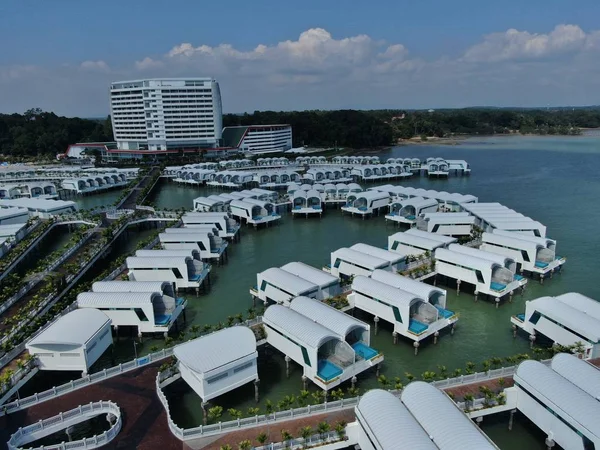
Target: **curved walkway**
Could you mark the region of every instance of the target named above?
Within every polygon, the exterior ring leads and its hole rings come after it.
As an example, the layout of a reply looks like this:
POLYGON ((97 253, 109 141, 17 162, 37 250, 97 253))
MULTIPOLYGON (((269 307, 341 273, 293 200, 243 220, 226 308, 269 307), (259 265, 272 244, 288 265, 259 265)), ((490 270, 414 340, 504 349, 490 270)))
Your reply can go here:
MULTIPOLYGON (((66 430, 70 427, 78 424, 100 415, 107 414, 114 416, 114 422, 110 419, 111 426, 107 431, 95 436, 72 441, 65 445, 66 448, 74 448, 83 447, 87 449, 92 449, 97 448, 111 442, 120 431, 122 424, 121 412, 117 404, 109 401, 101 401, 87 404, 45 419, 38 422, 17 430, 11 437, 7 444, 9 450, 18 450, 26 446, 30 449, 30 443, 60 431, 66 430)), ((47 449, 55 446, 43 446, 40 448, 47 449)), ((61 447, 60 443, 55 447, 61 447)))

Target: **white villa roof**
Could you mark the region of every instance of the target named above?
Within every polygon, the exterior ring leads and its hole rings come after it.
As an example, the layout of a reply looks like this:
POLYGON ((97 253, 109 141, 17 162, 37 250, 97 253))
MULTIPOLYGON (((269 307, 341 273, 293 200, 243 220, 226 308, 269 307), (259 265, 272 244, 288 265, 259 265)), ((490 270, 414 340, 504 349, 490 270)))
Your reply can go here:
POLYGON ((321 196, 320 192, 314 189, 312 189, 306 192, 306 198, 317 198, 320 200, 321 200, 321 196))
POLYGON ((0 225, 0 237, 8 237, 15 236, 18 232, 27 227, 27 223, 15 223, 17 224, 12 224, 0 225))
POLYGON ((186 228, 187 232, 179 232, 159 233, 159 238, 161 242, 175 242, 192 241, 197 242, 202 241, 212 234, 205 231, 196 231, 192 228, 186 228))
POLYGON ((465 246, 457 244, 451 244, 448 248, 448 250, 465 255, 487 260, 500 264, 505 268, 507 264, 515 264, 514 259, 509 257, 489 252, 475 248, 465 246))
POLYGON ((565 303, 553 297, 543 297, 527 302, 536 310, 549 317, 553 320, 575 331, 584 336, 591 341, 596 342, 600 342, 600 320, 593 317, 580 310, 565 303))
POLYGON ((162 293, 166 287, 172 286, 170 282, 160 281, 152 282, 154 281, 101 281, 93 283, 92 292, 153 292, 162 293))
POLYGON ((296 276, 304 279, 322 288, 339 283, 339 279, 336 277, 330 274, 301 262, 291 262, 281 267, 281 269, 296 276))
POLYGON ((318 300, 301 296, 295 298, 290 304, 290 309, 299 313, 311 320, 319 324, 324 326, 336 334, 344 339, 349 332, 357 328, 364 330, 370 329, 367 324, 318 300))
POLYGON ((28 198, 24 198, 0 200, 0 206, 16 206, 38 211, 49 212, 69 207, 77 209, 77 204, 72 201, 54 200, 48 199, 28 198))
POLYGON ((194 204, 198 203, 203 205, 210 206, 208 207, 213 206, 222 203, 222 201, 212 199, 205 197, 199 197, 194 199, 194 204))
POLYGON ((386 192, 369 191, 365 191, 363 192, 355 193, 356 199, 363 198, 367 200, 372 200, 385 199, 390 197, 388 193, 386 192))
MULTIPOLYGON (((504 230, 494 229, 493 233, 485 232, 482 235, 482 241, 490 243, 518 249, 546 248, 545 244, 541 242, 537 242, 526 238, 531 236, 526 235, 504 230), (511 236, 497 233, 497 231, 509 234, 511 236)), ((537 239, 546 240, 543 238, 538 238, 534 236, 530 237, 537 239)))
POLYGON ((350 191, 354 190, 358 190, 358 189, 362 191, 362 188, 359 184, 355 183, 349 183, 347 186, 347 187, 350 191))
POLYGON ((29 213, 29 210, 27 208, 19 207, 0 207, 0 219, 5 219, 16 216, 24 215, 29 213))
POLYGON ((128 257, 126 260, 126 264, 129 269, 142 268, 174 268, 186 263, 187 258, 192 259, 192 256, 186 257, 128 257))
POLYGON ((523 240, 541 245, 547 247, 552 244, 556 244, 556 241, 552 239, 534 236, 532 235, 526 235, 512 231, 508 230, 503 230, 497 228, 492 230, 492 234, 516 239, 523 240))
POLYGON ((572 354, 560 353, 553 357, 550 365, 551 369, 596 399, 600 401, 600 370, 595 366, 578 358, 572 354))
POLYGON ((402 290, 413 294, 427 301, 432 293, 439 293, 446 296, 446 291, 428 284, 386 271, 382 270, 375 270, 371 275, 372 279, 389 285, 402 290))
POLYGON ((437 388, 423 381, 414 381, 405 387, 400 398, 402 402, 431 438, 434 444, 441 449, 448 450, 474 450, 497 449, 498 447, 490 441, 472 421, 455 405, 453 401, 437 388))
POLYGON ((528 360, 519 364, 514 376, 515 382, 528 384, 527 389, 538 398, 542 399, 547 406, 552 408, 554 412, 565 419, 569 417, 594 435, 600 437, 600 402, 548 367, 538 361, 528 360))
MULTIPOLYGON (((216 217, 219 218, 228 217, 228 214, 225 212, 204 212, 194 211, 190 211, 185 213, 182 217, 182 219, 186 219, 209 218, 216 217)), ((227 195, 225 194, 220 194, 223 195, 227 195)), ((226 194, 229 195, 231 194, 226 194)))
POLYGON ((554 297, 558 300, 568 305, 573 308, 577 309, 590 316, 600 321, 600 302, 588 297, 578 293, 570 292, 572 293, 567 293, 554 297))
POLYGON ((185 227, 181 227, 179 228, 174 227, 170 228, 166 228, 163 233, 170 234, 194 234, 198 235, 205 236, 210 233, 208 233, 201 230, 203 229, 192 227, 191 228, 185 227))
POLYGON ((160 294, 153 292, 82 292, 77 297, 77 303, 79 307, 134 307, 145 306, 152 303, 153 298, 160 297, 160 294))
POLYGON ((505 266, 496 262, 486 259, 479 258, 449 250, 447 249, 439 248, 435 250, 435 259, 471 268, 484 269, 484 270, 493 269, 494 266, 504 267, 505 266))
MULTIPOLYGON (((135 256, 138 257, 155 257, 159 258, 164 257, 193 257, 195 252, 191 249, 156 249, 146 250, 142 249, 136 251, 135 256)), ((200 253, 196 249, 196 254, 200 253)))
POLYGON ((101 311, 93 308, 76 309, 63 316, 29 341, 26 346, 47 345, 52 344, 83 345, 87 343, 95 334, 107 324, 111 322, 110 318, 101 311))
POLYGON ((415 228, 411 228, 405 231, 405 234, 424 238, 443 243, 444 244, 449 244, 457 242, 457 238, 452 237, 420 230, 415 228))
MULTIPOLYGON (((422 197, 413 197, 401 198, 397 197, 397 198, 393 200, 390 204, 391 205, 395 204, 399 204, 403 206, 414 205, 416 201, 416 203, 420 202, 422 200, 426 200, 422 197)), ((435 203, 437 204, 437 200, 435 203)))
POLYGON ((274 267, 275 268, 270 268, 258 274, 262 279, 270 283, 295 296, 299 296, 318 289, 317 285, 305 279, 295 275, 283 269, 274 267))
POLYGON ((380 389, 372 389, 362 396, 356 408, 357 414, 361 418, 360 422, 370 433, 370 439, 376 440, 380 448, 387 450, 401 450, 405 449, 434 450, 439 448, 431 440, 428 435, 418 422, 398 398, 391 393, 380 389))
POLYGON ((399 232, 390 236, 392 240, 408 246, 415 247, 424 250, 432 251, 439 247, 443 247, 444 243, 437 240, 432 239, 407 233, 408 232, 399 232))
POLYGON ((348 262, 362 266, 370 270, 374 270, 380 268, 389 266, 389 261, 347 248, 341 248, 331 253, 332 258, 339 258, 348 262))
POLYGON ((245 202, 260 206, 260 207, 264 208, 268 205, 272 205, 272 202, 270 202, 264 201, 249 197, 250 198, 244 198, 244 200, 245 202))
POLYGON ((236 207, 249 211, 253 210, 251 209, 257 206, 257 205, 247 202, 245 198, 244 200, 232 200, 230 204, 230 207, 236 207))
POLYGON ((350 249, 355 251, 369 255, 389 262, 395 264, 401 262, 406 256, 399 253, 393 252, 370 245, 362 243, 358 243, 351 246, 350 249))
POLYGON ((352 290, 362 293, 374 298, 385 300, 387 304, 404 308, 408 308, 416 301, 424 301, 416 295, 394 287, 388 284, 363 276, 356 276, 352 283, 352 290))
POLYGON ((267 324, 271 323, 282 329, 292 338, 296 341, 299 341, 312 348, 317 349, 325 342, 332 339, 340 341, 340 338, 334 332, 299 313, 281 305, 273 305, 268 307, 263 315, 263 319, 267 324))
POLYGON ((256 353, 256 340, 253 332, 250 328, 243 326, 235 326, 220 330, 185 343, 175 346, 173 350, 175 356, 180 362, 195 372, 200 373, 206 373, 254 353, 256 353))

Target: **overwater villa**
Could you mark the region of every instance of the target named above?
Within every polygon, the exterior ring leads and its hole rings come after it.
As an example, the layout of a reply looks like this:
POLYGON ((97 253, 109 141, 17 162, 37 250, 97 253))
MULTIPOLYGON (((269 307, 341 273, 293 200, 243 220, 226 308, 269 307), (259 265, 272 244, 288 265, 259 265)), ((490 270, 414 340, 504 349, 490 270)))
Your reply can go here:
POLYGON ((351 246, 350 249, 377 258, 388 261, 391 267, 393 272, 404 270, 406 266, 406 255, 403 255, 397 252, 393 252, 371 245, 362 243, 358 243, 351 246))
POLYGON ((417 217, 416 224, 417 229, 428 232, 451 236, 471 236, 475 222, 475 217, 465 212, 446 212, 442 213, 436 212, 422 213, 417 217))
POLYGON ((590 359, 600 357, 600 303, 592 299, 577 293, 570 293, 555 297, 542 297, 525 303, 525 313, 511 317, 511 322, 516 329, 521 329, 528 333, 532 344, 538 334, 555 343, 565 346, 570 346, 579 343, 583 346, 583 358, 590 359))
POLYGON ((223 329, 175 346, 173 350, 181 378, 201 397, 203 410, 206 402, 251 382, 255 382, 255 389, 259 379, 257 369, 257 348, 256 339, 252 330, 244 326, 236 326, 223 329))
POLYGON ((480 248, 486 251, 503 255, 513 258, 519 266, 519 271, 524 271, 538 275, 543 279, 546 275, 560 270, 567 259, 556 255, 556 241, 551 239, 521 234, 515 232, 495 229, 492 233, 486 232, 482 234, 482 243, 480 248))
POLYGON ((428 236, 424 236, 417 234, 411 232, 419 230, 411 229, 404 232, 396 233, 388 237, 388 249, 393 252, 397 252, 403 255, 421 256, 427 253, 431 253, 439 248, 446 248, 450 243, 457 242, 457 239, 432 233, 428 233, 428 236), (444 239, 443 241, 438 238, 444 239))
POLYGON ((383 355, 378 351, 370 347, 370 325, 317 300, 306 297, 297 297, 290 303, 290 309, 299 313, 334 332, 340 338, 350 345, 356 353, 359 358, 379 363, 383 361, 383 355))
POLYGON ((390 200, 389 194, 382 192, 366 191, 359 193, 351 193, 346 196, 346 205, 341 207, 342 211, 350 213, 353 215, 358 215, 363 217, 376 213, 387 208, 390 200))
POLYGON ((321 291, 320 286, 281 268, 273 267, 257 274, 257 283, 256 287, 250 290, 251 295, 262 300, 265 304, 270 303, 287 304, 296 297, 303 296, 316 298, 318 296, 324 299, 327 291, 321 291))
POLYGON ((417 223, 418 218, 421 214, 431 212, 438 212, 438 202, 434 199, 427 199, 420 197, 411 197, 413 198, 401 199, 392 201, 389 205, 389 212, 384 218, 387 220, 412 226, 417 223))
POLYGON ((36 357, 38 370, 77 371, 87 374, 90 368, 100 357, 112 343, 111 320, 104 312, 93 309, 77 309, 62 316, 27 342, 25 347, 29 354, 36 357))
POLYGON ((444 159, 440 158, 428 158, 425 164, 425 171, 429 177, 447 177, 450 171, 448 163, 444 159))
POLYGON ((301 190, 295 191, 292 197, 292 213, 294 216, 299 215, 304 215, 306 218, 310 215, 317 215, 321 216, 323 211, 322 200, 322 194, 313 189, 314 190, 305 191, 301 190))
POLYGON ((193 288, 198 290, 210 273, 210 265, 195 260, 190 256, 186 257, 162 257, 158 258, 146 257, 127 257, 126 262, 129 279, 133 281, 165 281, 173 283, 176 289, 180 289, 193 288))
POLYGON ((278 199, 279 195, 277 192, 269 190, 258 188, 254 188, 249 191, 256 194, 258 194, 257 199, 263 201, 274 202, 278 199))
POLYGON ((402 186, 388 185, 375 187, 368 189, 375 191, 386 192, 392 197, 399 200, 417 197, 428 199, 433 199, 438 202, 440 211, 453 212, 458 212, 463 211, 463 204, 470 204, 478 202, 478 198, 469 194, 449 193, 445 191, 426 190, 426 189, 402 186))
POLYGON ((350 306, 367 312, 375 316, 376 322, 381 319, 393 325, 394 341, 399 334, 415 342, 419 342, 435 334, 436 340, 440 330, 453 325, 458 319, 457 315, 448 310, 437 308, 426 300, 412 293, 397 288, 384 282, 362 276, 356 276, 352 283, 352 293, 347 296, 350 306))
POLYGON ((474 286, 474 295, 483 294, 492 297, 496 302, 496 307, 502 297, 513 295, 515 290, 521 287, 524 281, 522 277, 516 277, 514 272, 507 268, 502 264, 489 259, 484 259, 447 249, 443 248, 437 248, 434 253, 436 274, 457 280, 457 290, 460 291, 460 287, 462 283, 467 283, 474 286))
POLYGON ((53 217, 55 215, 74 213, 77 212, 78 208, 77 203, 71 201, 67 201, 52 199, 28 198, 20 198, 16 199, 8 199, 0 200, 0 208, 5 207, 19 207, 28 209, 30 216, 36 216, 44 219, 53 217))
POLYGON ((246 200, 235 200, 230 203, 230 209, 232 216, 236 217, 241 222, 245 222, 250 225, 254 225, 255 228, 262 224, 267 224, 280 220, 281 216, 274 211, 269 212, 264 206, 250 202, 246 200))
POLYGON ((29 211, 27 208, 17 207, 0 207, 0 225, 11 225, 25 223, 29 220, 29 211))
POLYGON ((565 449, 587 450, 600 447, 600 401, 598 401, 598 387, 600 383, 600 371, 595 367, 570 355, 555 355, 549 367, 541 362, 532 360, 523 361, 519 364, 513 377, 517 400, 516 408, 547 435, 546 442, 549 449, 556 444, 565 449))
POLYGON ((379 269, 390 271, 395 270, 389 259, 384 259, 380 258, 348 248, 341 248, 331 253, 330 265, 327 268, 331 274, 343 280, 346 280, 358 275, 370 276, 373 271, 379 269))
MULTIPOLYGON (((339 334, 300 313, 280 305, 273 305, 267 308, 263 316, 263 323, 267 337, 267 343, 281 352, 287 357, 286 361, 292 360, 303 368, 303 378, 314 382, 317 386, 326 391, 336 387, 345 381, 353 379, 360 373, 381 362, 383 355, 372 355, 370 347, 365 346, 364 356, 371 359, 365 359, 359 352, 362 348, 357 351, 339 334)), ((360 333, 351 333, 349 329, 346 335, 353 339, 364 336, 360 333)), ((345 319, 340 316, 336 316, 337 320, 345 319)), ((289 376, 289 361, 287 371, 289 376)))
POLYGON ((222 199, 218 199, 205 197, 199 197, 193 200, 193 205, 194 211, 201 212, 225 212, 227 209, 227 207, 222 199))
POLYGON ((302 262, 291 262, 281 266, 281 269, 305 280, 319 287, 318 292, 313 297, 319 300, 324 300, 338 295, 342 293, 342 289, 338 278, 322 270, 317 269, 302 262))
POLYGON ((392 286, 415 295, 425 300, 440 310, 445 310, 447 294, 445 290, 401 275, 381 270, 374 270, 370 277, 375 280, 392 286))
POLYGON ((188 250, 193 249, 199 252, 202 260, 209 260, 213 259, 219 262, 225 258, 228 242, 217 236, 191 228, 170 228, 159 234, 159 239, 163 248, 167 250, 188 250))
POLYGON ((471 204, 465 204, 461 205, 463 210, 467 211, 477 218, 476 225, 485 232, 491 232, 495 229, 513 231, 522 234, 540 237, 546 237, 546 227, 541 223, 523 215, 505 206, 498 203, 473 203, 471 204))
POLYGON ((164 249, 141 249, 136 251, 135 254, 136 257, 154 257, 158 258, 163 257, 186 257, 191 256, 194 260, 198 261, 202 261, 201 255, 199 251, 195 249, 171 249, 170 250, 164 249))
POLYGON ((121 326, 135 327, 139 337, 144 333, 162 333, 166 336, 173 325, 175 325, 179 316, 184 310, 187 303, 184 299, 164 295, 160 292, 84 292, 77 296, 77 308, 94 308, 104 312, 111 319, 112 325, 116 329, 121 326))
POLYGON ((409 229, 404 232, 406 235, 422 237, 423 238, 443 243, 445 248, 449 245, 458 241, 457 238, 436 233, 424 231, 414 227, 409 229))
POLYGON ((92 284, 92 292, 103 292, 107 293, 120 292, 130 292, 134 293, 139 292, 156 292, 160 294, 164 297, 169 297, 174 299, 176 296, 173 283, 169 282, 155 281, 157 282, 113 281, 99 281, 92 284))
POLYGON ((207 224, 214 225, 219 231, 219 237, 230 239, 235 239, 239 232, 240 224, 226 213, 205 213, 187 212, 182 217, 182 219, 184 226, 193 225, 200 225, 207 224))

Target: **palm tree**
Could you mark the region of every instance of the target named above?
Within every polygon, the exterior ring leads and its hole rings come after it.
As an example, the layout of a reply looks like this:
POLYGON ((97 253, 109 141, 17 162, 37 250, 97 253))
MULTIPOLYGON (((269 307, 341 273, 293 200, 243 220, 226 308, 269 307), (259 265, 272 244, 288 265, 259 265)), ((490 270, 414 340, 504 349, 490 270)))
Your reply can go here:
POLYGON ((382 387, 382 388, 387 389, 389 385, 389 381, 385 375, 380 375, 377 379, 377 380, 382 387))
POLYGON ((415 377, 413 374, 406 372, 405 371, 405 376, 407 379, 409 383, 413 381, 415 377))
POLYGON ((239 419, 241 418, 243 414, 241 411, 234 408, 230 408, 229 407, 228 412, 233 419, 239 419))
POLYGON ((436 373, 432 371, 425 371, 427 372, 423 372, 421 376, 423 381, 430 382, 434 380, 436 376, 436 373))
POLYGON ((465 373, 468 374, 472 374, 474 373, 475 363, 468 361, 466 364, 465 373))
POLYGON ((251 441, 249 440, 242 440, 238 445, 238 449, 241 450, 250 450, 252 447, 251 441))
POLYGON ((356 397, 360 395, 360 389, 357 387, 350 387, 347 389, 347 393, 349 397, 356 397))
POLYGON ((468 412, 473 404, 474 398, 473 394, 472 394, 469 393, 464 395, 465 407, 465 412, 468 412))
POLYGON ((215 406, 208 409, 208 418, 212 421, 216 422, 217 420, 221 418, 223 411, 223 407, 219 406, 215 406))
POLYGON ((307 390, 301 390, 299 395, 297 398, 297 402, 300 407, 301 407, 305 406, 308 401, 309 395, 310 397, 310 392, 307 390))
POLYGON ((313 432, 313 430, 311 426, 304 426, 306 427, 302 427, 299 431, 299 435, 302 437, 303 441, 303 448, 306 448, 308 439, 312 436, 313 432))
POLYGON ((404 386, 402 382, 400 377, 395 377, 394 380, 394 389, 398 390, 402 390, 404 386))
POLYGON ((256 407, 249 407, 247 411, 248 412, 248 416, 250 416, 250 417, 258 415, 260 411, 260 408, 256 407))
POLYGON ((317 431, 319 434, 321 440, 323 440, 325 436, 330 430, 331 429, 330 424, 325 421, 323 421, 318 423, 317 427, 317 431))
POLYGON ((346 427, 344 423, 340 422, 336 424, 335 429, 336 432, 339 440, 341 441, 345 439, 346 431, 346 427))
POLYGON ((220 450, 233 450, 231 446, 232 445, 226 444, 221 446, 220 445, 220 450))
POLYGON ((265 444, 267 440, 268 437, 266 433, 262 432, 257 435, 256 440, 261 446, 265 444))
POLYGON ((288 448, 290 444, 289 440, 290 442, 293 438, 293 436, 287 431, 289 430, 281 430, 281 434, 282 440, 287 448, 288 448))

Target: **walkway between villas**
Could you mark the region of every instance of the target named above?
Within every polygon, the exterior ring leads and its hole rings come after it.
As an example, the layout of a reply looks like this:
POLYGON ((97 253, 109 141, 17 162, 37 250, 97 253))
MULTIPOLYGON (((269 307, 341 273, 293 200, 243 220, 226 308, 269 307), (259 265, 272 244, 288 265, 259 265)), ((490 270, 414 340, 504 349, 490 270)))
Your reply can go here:
POLYGON ((121 203, 116 209, 130 209, 135 210, 136 204, 141 204, 144 199, 140 199, 138 198, 143 189, 151 182, 156 182, 159 178, 154 179, 154 175, 161 170, 157 167, 153 167, 135 187, 131 191, 128 195, 121 203))

